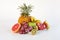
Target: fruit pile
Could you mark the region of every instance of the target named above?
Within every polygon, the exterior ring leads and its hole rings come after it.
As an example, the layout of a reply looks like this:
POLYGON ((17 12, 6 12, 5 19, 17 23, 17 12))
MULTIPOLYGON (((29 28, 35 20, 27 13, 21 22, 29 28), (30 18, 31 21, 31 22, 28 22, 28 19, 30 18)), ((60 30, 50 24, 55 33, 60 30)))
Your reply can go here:
POLYGON ((32 6, 28 5, 28 7, 25 3, 24 5, 20 7, 19 5, 19 8, 21 8, 21 15, 18 20, 18 23, 14 24, 12 28, 12 31, 16 33, 23 34, 32 33, 30 34, 35 35, 38 30, 46 30, 44 29, 48 30, 49 28, 48 24, 45 20, 43 23, 39 20, 38 20, 33 17, 29 15, 31 14, 29 14, 32 10, 31 11, 32 6))

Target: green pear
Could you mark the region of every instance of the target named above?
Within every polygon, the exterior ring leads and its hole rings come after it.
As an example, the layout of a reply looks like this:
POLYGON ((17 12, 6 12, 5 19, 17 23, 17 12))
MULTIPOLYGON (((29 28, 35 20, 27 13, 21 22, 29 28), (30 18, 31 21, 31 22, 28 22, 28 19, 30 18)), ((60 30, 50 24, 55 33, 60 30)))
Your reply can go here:
POLYGON ((28 25, 34 27, 36 26, 36 23, 34 22, 29 22, 28 25))

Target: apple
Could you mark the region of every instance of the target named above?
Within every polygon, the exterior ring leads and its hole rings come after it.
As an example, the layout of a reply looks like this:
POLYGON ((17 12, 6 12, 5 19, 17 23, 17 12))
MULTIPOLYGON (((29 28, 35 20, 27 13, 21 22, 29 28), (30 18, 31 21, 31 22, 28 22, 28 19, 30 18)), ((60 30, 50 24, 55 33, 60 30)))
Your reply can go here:
POLYGON ((41 23, 37 23, 38 29, 38 30, 42 30, 46 29, 46 26, 45 25, 41 23))
POLYGON ((36 24, 38 28, 39 31, 42 24, 40 23, 36 23, 36 24))
POLYGON ((48 28, 49 30, 49 26, 46 20, 45 22, 44 20, 43 24, 47 30, 48 28))

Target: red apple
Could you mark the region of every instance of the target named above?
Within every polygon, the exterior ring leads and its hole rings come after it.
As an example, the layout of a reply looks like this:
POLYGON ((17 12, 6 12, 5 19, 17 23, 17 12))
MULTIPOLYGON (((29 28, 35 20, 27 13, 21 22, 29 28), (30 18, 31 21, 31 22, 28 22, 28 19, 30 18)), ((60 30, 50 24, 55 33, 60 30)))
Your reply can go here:
POLYGON ((45 21, 44 20, 43 24, 45 27, 45 29, 49 29, 49 26, 47 22, 45 21))
POLYGON ((39 23, 37 23, 38 29, 39 30, 44 30, 46 28, 45 24, 39 23))

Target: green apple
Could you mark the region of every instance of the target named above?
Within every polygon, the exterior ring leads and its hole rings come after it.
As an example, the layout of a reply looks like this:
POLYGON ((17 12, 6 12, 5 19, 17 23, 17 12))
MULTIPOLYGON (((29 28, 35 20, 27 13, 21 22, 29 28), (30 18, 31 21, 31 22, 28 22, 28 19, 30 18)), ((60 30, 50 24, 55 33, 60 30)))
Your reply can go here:
POLYGON ((29 22, 28 25, 34 27, 36 26, 36 23, 34 22, 29 22))

